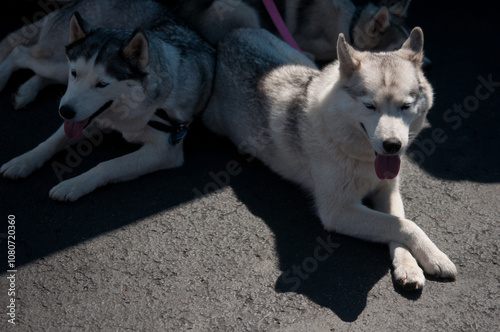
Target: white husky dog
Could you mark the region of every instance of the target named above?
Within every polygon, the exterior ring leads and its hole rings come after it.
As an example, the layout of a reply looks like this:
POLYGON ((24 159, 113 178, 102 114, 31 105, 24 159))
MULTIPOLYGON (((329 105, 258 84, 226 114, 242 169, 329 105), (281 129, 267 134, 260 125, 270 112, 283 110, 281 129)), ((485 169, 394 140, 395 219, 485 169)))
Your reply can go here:
POLYGON ((423 57, 423 34, 420 28, 415 28, 399 50, 385 53, 359 52, 349 45, 341 33, 337 45, 338 60, 319 71, 296 51, 267 32, 243 29, 230 33, 219 45, 214 92, 203 116, 207 126, 214 131, 227 136, 243 151, 254 155, 282 176, 299 184, 314 196, 318 214, 325 229, 366 240, 389 243, 396 282, 408 289, 421 289, 425 282, 424 272, 438 277, 454 279, 457 272, 455 266, 414 222, 406 218, 398 186, 399 181, 400 157, 423 126, 427 112, 432 106, 433 92, 421 69, 423 57), (361 204, 365 200, 370 200, 374 209, 361 204))

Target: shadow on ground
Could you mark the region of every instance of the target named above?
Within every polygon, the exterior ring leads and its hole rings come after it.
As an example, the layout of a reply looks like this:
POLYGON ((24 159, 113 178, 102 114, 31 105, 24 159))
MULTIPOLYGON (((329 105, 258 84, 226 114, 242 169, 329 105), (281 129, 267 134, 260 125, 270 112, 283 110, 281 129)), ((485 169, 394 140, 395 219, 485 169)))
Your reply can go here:
POLYGON ((259 162, 246 163, 240 155, 233 158, 242 166, 243 173, 231 179, 231 187, 237 196, 253 214, 264 220, 275 235, 276 250, 279 257, 281 276, 276 280, 275 289, 279 292, 296 292, 304 295, 319 305, 329 308, 344 321, 354 321, 365 308, 368 293, 377 282, 388 273, 391 264, 387 246, 375 244, 324 231, 322 226, 312 207, 313 203, 297 186, 281 179, 259 162))
POLYGON ((495 54, 500 54, 500 44, 486 37, 494 31, 500 31, 500 24, 497 16, 500 9, 499 1, 461 2, 452 5, 430 1, 414 1, 410 8, 410 24, 422 26, 425 36, 425 53, 433 61, 433 67, 427 75, 435 91, 435 103, 429 114, 428 119, 432 127, 423 131, 409 151, 409 156, 427 172, 436 177, 452 180, 465 180, 487 183, 500 182, 500 131, 496 128, 500 122, 500 113, 498 109, 500 102, 500 65, 495 54))

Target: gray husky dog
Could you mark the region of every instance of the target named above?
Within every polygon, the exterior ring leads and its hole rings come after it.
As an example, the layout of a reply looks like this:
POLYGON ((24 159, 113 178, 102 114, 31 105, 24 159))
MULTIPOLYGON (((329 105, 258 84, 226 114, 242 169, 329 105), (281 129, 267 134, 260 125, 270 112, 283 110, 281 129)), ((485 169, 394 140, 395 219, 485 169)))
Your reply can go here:
POLYGON ((156 26, 162 19, 170 13, 166 7, 153 0, 73 0, 61 8, 50 13, 41 19, 10 34, 0 42, 0 92, 4 88, 12 73, 19 69, 31 69, 35 74, 24 84, 20 86, 17 92, 13 97, 13 102, 16 109, 22 108, 34 100, 41 89, 51 84, 67 84, 68 78, 68 63, 64 48, 69 39, 69 31, 68 27, 73 13, 77 11, 86 19, 89 25, 97 27, 120 29, 132 29, 139 27, 146 29, 156 26))
POLYGON ((140 149, 127 155, 102 163, 85 173, 74 178, 61 182, 50 191, 50 195, 54 200, 73 201, 107 183, 131 179, 141 175, 163 169, 177 167, 183 164, 183 138, 194 116, 204 108, 211 92, 215 62, 215 50, 195 33, 171 18, 164 16, 158 27, 147 30, 137 30, 92 29, 76 12, 68 24, 68 38, 69 44, 66 48, 69 78, 67 90, 61 100, 59 112, 65 123, 51 137, 32 150, 3 165, 0 169, 4 176, 13 179, 26 177, 41 166, 56 153, 75 143, 80 139, 91 136, 100 130, 111 129, 119 131, 127 141, 143 144, 140 149))
POLYGON ((406 218, 399 190, 400 157, 421 129, 433 101, 433 92, 421 69, 423 57, 423 32, 416 27, 398 51, 377 53, 357 51, 347 43, 343 34, 339 36, 337 46, 338 60, 319 71, 302 55, 264 30, 242 29, 230 33, 219 45, 214 88, 214 92, 203 115, 204 122, 214 132, 227 136, 240 150, 258 158, 283 177, 299 184, 314 196, 317 212, 325 229, 366 240, 388 243, 393 261, 395 280, 407 289, 421 289, 425 282, 424 272, 438 277, 454 279, 457 272, 455 266, 414 222, 406 218), (374 210, 361 203, 367 199, 373 204, 374 210))
MULTIPOLYGON (((348 40, 357 48, 361 50, 374 50, 391 51, 399 48, 408 37, 410 30, 406 26, 404 22, 408 12, 410 0, 383 0, 377 5, 370 3, 357 7, 349 0, 317 0, 313 1, 295 0, 281 0, 274 1, 287 27, 300 47, 307 55, 316 60, 332 60, 337 58, 336 46, 339 33, 343 33, 348 40)), ((173 7, 177 14, 189 22, 195 29, 199 33, 206 37, 209 42, 215 44, 223 38, 225 34, 236 28, 264 28, 274 33, 279 34, 260 0, 168 0, 162 1, 173 7)))

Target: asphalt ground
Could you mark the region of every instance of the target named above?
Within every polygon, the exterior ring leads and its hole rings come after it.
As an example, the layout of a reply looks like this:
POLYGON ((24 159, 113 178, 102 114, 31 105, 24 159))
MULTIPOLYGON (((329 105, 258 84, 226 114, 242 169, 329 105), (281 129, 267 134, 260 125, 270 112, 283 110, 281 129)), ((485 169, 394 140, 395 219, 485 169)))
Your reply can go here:
MULTIPOLYGON (((495 1, 442 2, 414 0, 410 8, 409 25, 424 28, 426 54, 434 63, 427 75, 437 94, 429 119, 431 127, 423 131, 404 160, 401 189, 407 213, 458 266, 458 279, 452 283, 429 278, 422 292, 410 293, 399 290, 392 280, 390 259, 387 247, 324 231, 313 211, 311 199, 291 183, 281 179, 257 161, 249 161, 226 140, 211 134, 198 122, 185 141, 186 164, 178 169, 157 172, 128 182, 103 187, 73 203, 54 203, 47 194, 59 179, 51 166, 52 162, 67 163, 68 151, 56 155, 47 165, 23 181, 0 180, 1 233, 0 330, 39 331, 369 331, 500 331, 499 305, 500 301, 499 232, 500 210, 500 126, 499 3, 495 1), (15 215, 16 244, 14 292, 9 278, 6 236, 9 215, 15 215), (15 326, 8 322, 11 302, 15 300, 15 326)), ((65 87, 49 87, 27 108, 15 112, 9 97, 30 72, 19 71, 0 95, 0 165, 36 146, 60 126, 56 107, 65 87)), ((75 176, 104 161, 138 148, 124 142, 118 134, 110 134, 89 149, 65 179, 75 176)), ((0 36, 6 35, 42 10, 36 3, 12 2, 0 12, 0 36)))

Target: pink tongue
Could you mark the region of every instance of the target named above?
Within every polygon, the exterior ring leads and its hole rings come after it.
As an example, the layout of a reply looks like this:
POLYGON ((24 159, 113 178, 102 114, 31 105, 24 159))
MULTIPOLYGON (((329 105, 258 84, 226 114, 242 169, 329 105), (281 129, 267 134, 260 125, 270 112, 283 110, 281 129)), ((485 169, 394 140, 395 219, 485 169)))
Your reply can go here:
POLYGON ((377 176, 381 179, 393 179, 398 175, 400 167, 400 163, 401 163, 399 155, 391 156, 385 156, 377 154, 374 165, 377 176))
POLYGON ((76 139, 80 138, 84 129, 88 122, 88 119, 85 120, 77 122, 73 122, 66 120, 64 122, 64 130, 67 137, 71 139, 76 139))

